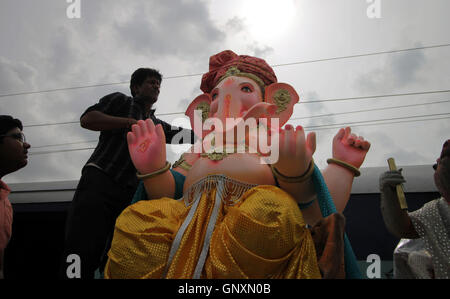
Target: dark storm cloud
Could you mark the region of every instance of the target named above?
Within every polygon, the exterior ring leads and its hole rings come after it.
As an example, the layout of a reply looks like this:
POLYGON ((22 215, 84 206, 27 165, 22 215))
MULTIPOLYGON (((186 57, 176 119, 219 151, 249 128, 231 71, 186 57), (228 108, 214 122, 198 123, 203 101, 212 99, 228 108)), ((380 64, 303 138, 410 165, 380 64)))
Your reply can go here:
POLYGON ((419 78, 418 76, 421 69, 425 64, 425 56, 423 51, 411 51, 398 56, 390 60, 391 66, 391 70, 394 77, 396 81, 399 86, 403 86, 415 81, 415 80, 419 78))
MULTIPOLYGON (((377 154, 382 157, 381 161, 386 161, 390 157, 394 157, 400 163, 406 163, 418 165, 424 163, 421 161, 427 161, 426 157, 428 153, 422 153, 417 150, 417 148, 412 148, 404 147, 397 141, 395 137, 391 132, 378 130, 371 132, 370 136, 364 136, 369 137, 370 141, 374 144, 371 145, 378 150, 377 154)), ((372 152, 376 149, 374 148, 372 152)))
POLYGON ((375 69, 359 77, 356 81, 357 88, 366 92, 371 92, 383 90, 384 91, 390 91, 394 89, 399 89, 414 83, 421 79, 420 77, 420 73, 426 61, 423 51, 417 50, 402 53, 390 54, 384 63, 384 67, 375 69))
POLYGON ((305 117, 302 120, 301 118, 297 120, 301 125, 306 126, 314 126, 331 124, 336 123, 335 116, 317 117, 313 117, 325 114, 327 115, 333 113, 322 102, 312 103, 308 103, 302 104, 303 101, 311 102, 315 101, 322 100, 322 99, 316 91, 307 91, 304 96, 301 93, 299 102, 297 105, 295 112, 292 118, 298 119, 300 114, 305 117))
POLYGON ((170 55, 186 55, 187 59, 192 56, 197 57, 203 50, 209 53, 209 49, 225 38, 225 34, 213 25, 206 4, 201 1, 189 1, 175 0, 160 2, 162 1, 141 2, 135 6, 132 14, 126 22, 117 22, 114 27, 119 37, 125 43, 134 51, 140 53, 146 53, 159 56, 170 55))
POLYGON ((71 73, 79 64, 80 59, 78 50, 76 51, 77 47, 72 43, 76 40, 73 35, 73 32, 64 27, 59 27, 55 32, 54 38, 52 39, 50 48, 48 52, 48 57, 52 57, 48 61, 48 69, 47 71, 51 74, 58 74, 58 77, 61 77, 61 75, 71 73))
MULTIPOLYGON (((36 78, 37 72, 33 67, 24 62, 15 62, 11 61, 4 57, 0 57, 0 94, 14 93, 20 90, 24 91, 28 90, 33 87, 36 78)), ((0 103, 5 101, 4 99, 0 99, 0 103)))

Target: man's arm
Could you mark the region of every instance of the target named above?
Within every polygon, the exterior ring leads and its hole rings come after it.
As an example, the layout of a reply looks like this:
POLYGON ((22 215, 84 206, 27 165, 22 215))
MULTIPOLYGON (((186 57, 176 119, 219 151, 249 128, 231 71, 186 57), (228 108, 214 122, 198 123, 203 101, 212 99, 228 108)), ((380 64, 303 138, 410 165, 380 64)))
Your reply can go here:
POLYGON ((81 127, 91 130, 96 131, 102 131, 118 129, 131 128, 131 124, 132 125, 137 123, 136 119, 122 117, 112 116, 99 111, 90 111, 83 115, 80 120, 81 127))
POLYGON ((163 128, 165 135, 167 145, 168 144, 194 144, 197 138, 192 130, 179 127, 173 127, 169 124, 153 116, 152 121, 156 124, 154 125, 160 124, 163 128), (173 139, 176 135, 178 137, 174 139, 173 139))
POLYGON ((128 112, 130 105, 130 99, 126 95, 119 92, 117 92, 105 96, 99 100, 99 102, 89 107, 80 117, 80 123, 83 128, 95 131, 102 131, 122 129, 131 129, 131 126, 137 122, 134 118, 128 118, 127 112, 128 112))

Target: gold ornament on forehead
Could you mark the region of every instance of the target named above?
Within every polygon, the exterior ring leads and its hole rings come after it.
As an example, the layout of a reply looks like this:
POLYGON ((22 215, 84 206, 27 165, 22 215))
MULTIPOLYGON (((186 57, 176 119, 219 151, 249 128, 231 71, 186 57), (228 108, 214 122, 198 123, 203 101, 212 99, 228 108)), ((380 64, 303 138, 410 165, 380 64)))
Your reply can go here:
POLYGON ((287 109, 287 105, 291 102, 292 99, 290 93, 285 89, 279 89, 274 95, 273 101, 274 101, 277 107, 278 107, 276 112, 277 114, 282 112, 286 110, 287 109))
POLYGON ((223 79, 230 76, 235 76, 241 73, 241 71, 235 66, 233 66, 229 68, 225 74, 223 79))

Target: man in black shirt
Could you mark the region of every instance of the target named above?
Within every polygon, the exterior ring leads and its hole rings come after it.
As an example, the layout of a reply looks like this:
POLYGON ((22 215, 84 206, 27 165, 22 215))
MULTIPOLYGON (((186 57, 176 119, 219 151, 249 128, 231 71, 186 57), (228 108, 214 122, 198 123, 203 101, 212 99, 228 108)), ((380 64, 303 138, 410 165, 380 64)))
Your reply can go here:
POLYGON ((132 98, 120 93, 115 93, 105 96, 96 104, 90 107, 81 115, 80 122, 82 127, 90 130, 101 131, 97 147, 83 168, 81 177, 69 211, 66 225, 65 246, 63 257, 62 277, 90 279, 94 277, 95 270, 101 265, 101 261, 109 248, 108 240, 113 232, 115 221, 125 207, 130 204, 138 183, 136 171, 129 154, 126 135, 137 121, 149 118, 156 124, 161 124, 164 130, 166 138, 166 143, 171 143, 172 137, 179 133, 186 134, 191 137, 190 143, 194 141, 194 135, 192 131, 182 132, 182 128, 173 129, 170 125, 156 118, 152 106, 158 99, 162 77, 158 71, 146 68, 141 68, 133 72, 130 83, 132 98), (77 273, 76 269, 69 267, 74 253, 78 256, 81 267, 81 273, 77 273))

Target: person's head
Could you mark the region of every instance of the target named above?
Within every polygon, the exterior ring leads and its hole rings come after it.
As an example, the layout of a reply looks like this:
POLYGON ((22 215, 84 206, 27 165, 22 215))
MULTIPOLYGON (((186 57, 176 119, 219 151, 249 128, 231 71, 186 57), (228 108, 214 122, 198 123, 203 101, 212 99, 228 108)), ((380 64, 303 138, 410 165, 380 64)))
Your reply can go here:
POLYGON ((160 87, 162 79, 162 76, 157 70, 148 68, 139 68, 132 74, 130 82, 130 90, 133 97, 138 96, 147 99, 152 103, 156 102, 160 91, 160 87))
POLYGON ((23 127, 21 121, 8 115, 0 115, 0 178, 7 174, 11 173, 27 165, 27 153, 30 146, 25 140, 25 137, 22 132, 23 127))
POLYGON ((438 190, 443 197, 450 203, 450 138, 443 145, 442 150, 440 156, 437 160, 433 167, 435 169, 434 178, 435 184, 438 190))

